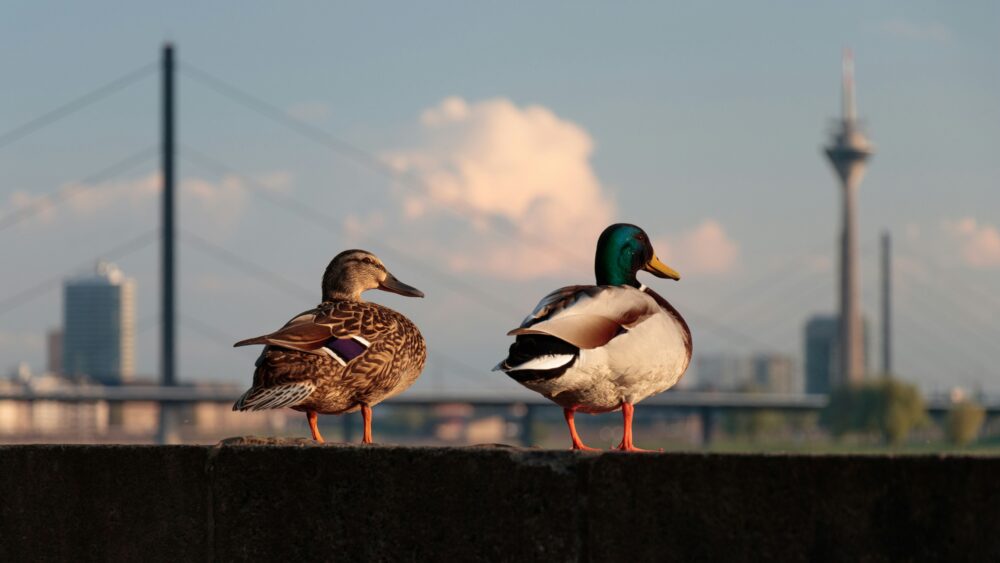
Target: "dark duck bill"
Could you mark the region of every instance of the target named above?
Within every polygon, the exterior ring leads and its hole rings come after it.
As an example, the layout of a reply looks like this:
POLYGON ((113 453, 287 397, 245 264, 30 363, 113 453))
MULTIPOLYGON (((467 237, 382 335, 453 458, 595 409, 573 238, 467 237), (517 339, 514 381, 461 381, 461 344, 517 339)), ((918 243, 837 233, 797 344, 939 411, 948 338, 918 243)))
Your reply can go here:
POLYGON ((405 296, 424 298, 424 293, 416 288, 402 282, 390 273, 387 272, 385 279, 380 282, 377 289, 405 296))

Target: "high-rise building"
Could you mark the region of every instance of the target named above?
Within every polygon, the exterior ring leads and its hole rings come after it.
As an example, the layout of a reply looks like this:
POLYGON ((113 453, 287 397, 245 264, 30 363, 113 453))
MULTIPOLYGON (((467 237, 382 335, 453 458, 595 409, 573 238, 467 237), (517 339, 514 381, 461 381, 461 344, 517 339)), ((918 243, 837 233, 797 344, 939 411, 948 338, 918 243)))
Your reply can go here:
POLYGON ((47 335, 47 371, 52 374, 62 374, 63 348, 63 331, 60 329, 51 329, 47 335))
MULTIPOLYGON (((841 329, 838 316, 832 315, 814 315, 807 320, 804 333, 805 377, 805 392, 809 394, 826 394, 843 384, 837 376, 839 372, 841 359, 840 349, 841 329)), ((862 319, 862 367, 868 366, 869 352, 867 319, 862 319)))
POLYGON ((844 321, 838 325, 840 330, 837 369, 832 373, 834 386, 859 382, 865 377, 865 366, 862 348, 862 324, 860 306, 860 275, 858 263, 858 233, 857 218, 858 192, 867 161, 875 151, 862 131, 857 119, 854 91, 853 60, 850 51, 845 51, 843 62, 842 89, 842 117, 838 120, 829 145, 825 148, 825 152, 840 181, 842 196, 842 229, 840 239, 840 285, 839 298, 840 318, 844 321))
POLYGON ((128 278, 114 265, 106 262, 99 262, 93 274, 69 280, 64 285, 64 321, 62 370, 67 375, 73 376, 84 375, 104 384, 118 384, 131 378, 134 366, 134 281, 128 278))
POLYGON ((839 324, 836 316, 817 315, 810 318, 807 322, 805 328, 805 389, 807 394, 828 394, 831 387, 831 373, 839 362, 837 345, 839 324))

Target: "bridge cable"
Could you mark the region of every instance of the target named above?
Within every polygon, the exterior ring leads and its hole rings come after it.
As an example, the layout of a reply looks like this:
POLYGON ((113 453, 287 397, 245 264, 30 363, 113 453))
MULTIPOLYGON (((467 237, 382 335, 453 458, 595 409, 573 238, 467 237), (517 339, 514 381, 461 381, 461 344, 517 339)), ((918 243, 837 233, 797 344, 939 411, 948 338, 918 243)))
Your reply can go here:
POLYGON ((274 271, 256 264, 240 257, 234 253, 199 236, 189 231, 181 230, 180 237, 182 241, 223 262, 235 268, 251 275, 271 286, 309 302, 314 302, 318 296, 316 291, 310 290, 274 271))
MULTIPOLYGON (((270 204, 284 209, 342 238, 344 234, 335 226, 341 223, 340 219, 291 197, 275 195, 257 181, 238 172, 218 161, 188 147, 183 147, 181 155, 191 160, 194 164, 218 173, 228 174, 241 180, 241 184, 247 191, 270 204)), ((508 318, 520 308, 515 305, 498 298, 494 295, 435 268, 426 262, 409 258, 405 252, 384 241, 376 241, 368 237, 357 237, 379 246, 393 261, 401 263, 472 299, 476 303, 508 318)))
POLYGON ((87 93, 30 120, 12 129, 0 134, 0 149, 26 136, 43 127, 75 113, 112 94, 119 91, 143 78, 159 66, 156 62, 144 65, 117 78, 87 93))
MULTIPOLYGON (((979 340, 983 347, 982 349, 972 344, 969 340, 953 330, 940 328, 935 332, 939 341, 945 336, 954 343, 961 343, 960 348, 964 349, 967 355, 970 353, 983 359, 992 359, 982 353, 983 349, 995 349, 996 341, 975 330, 967 330, 962 333, 966 336, 973 336, 979 340)), ((917 308, 941 319, 957 320, 954 314, 947 305, 932 296, 925 290, 923 295, 917 298, 923 307, 917 308)), ((953 327, 969 328, 960 321, 951 323, 953 327)), ((914 288, 920 287, 914 283, 914 288)), ((905 308, 901 311, 909 312, 905 308)), ((940 327, 940 323, 933 324, 940 327)))
MULTIPOLYGON (((956 373, 955 365, 948 365, 944 362, 942 354, 935 351, 940 349, 941 341, 940 335, 926 325, 927 324, 912 316, 905 310, 900 310, 899 314, 902 327, 916 328, 918 334, 923 336, 916 338, 924 345, 916 347, 912 350, 919 350, 918 354, 925 360, 929 360, 939 368, 942 373, 956 373)), ((959 364, 959 367, 968 372, 970 366, 974 371, 973 373, 987 374, 982 365, 973 358, 965 358, 972 364, 959 364)), ((916 334, 911 330, 908 335, 906 331, 899 331, 901 335, 912 337, 916 334)))
POLYGON ((128 172, 151 159, 156 153, 156 147, 148 147, 129 156, 77 182, 67 183, 57 189, 40 196, 21 208, 15 210, 0 218, 0 232, 1 232, 35 216, 49 208, 68 200, 94 186, 86 184, 95 184, 128 172))
MULTIPOLYGON (((947 279, 948 284, 963 286, 960 288, 970 293, 976 293, 982 300, 989 301, 993 306, 1000 307, 1000 298, 994 293, 984 289, 979 286, 960 277, 951 277, 947 279)), ((950 270, 930 256, 925 256, 913 261, 928 263, 939 272, 946 272, 950 270)), ((901 258, 909 258, 913 260, 914 256, 902 251, 898 256, 901 258)))
MULTIPOLYGON (((179 69, 191 77, 221 94, 262 115, 287 127, 303 136, 355 161, 370 170, 390 180, 397 182, 418 193, 423 193, 428 191, 424 182, 400 171, 385 163, 381 159, 367 151, 339 138, 320 128, 291 116, 279 107, 263 100, 215 76, 188 63, 181 63, 179 69)), ((551 254, 561 256, 566 255, 573 256, 576 263, 586 264, 591 261, 588 257, 585 261, 577 250, 557 247, 550 241, 517 228, 508 223, 491 222, 491 231, 513 239, 519 239, 534 243, 543 250, 551 254)), ((444 205, 441 209, 466 223, 470 222, 468 215, 460 210, 444 205)))
MULTIPOLYGON (((775 307, 770 307, 764 299, 778 298, 783 305, 790 284, 787 282, 804 281, 818 275, 830 275, 826 272, 805 272, 804 276, 790 277, 781 274, 781 280, 777 280, 770 284, 770 289, 780 290, 776 292, 769 291, 765 292, 766 297, 761 297, 760 292, 755 299, 741 299, 735 309, 741 313, 753 312, 760 308, 765 308, 772 311, 775 307)), ((875 246, 875 241, 870 241, 860 247, 862 257, 868 256, 875 246)), ((809 258, 809 255, 802 255, 797 260, 793 260, 790 265, 794 265, 799 261, 809 258)), ((738 290, 737 295, 750 295, 745 290, 738 290)), ((762 281, 769 281, 776 276, 766 276, 762 281)), ((760 283, 754 283, 752 287, 760 287, 760 283)), ((718 316, 725 316, 720 309, 718 316)), ((726 313, 732 314, 733 308, 726 313)))
POLYGON ((159 229, 154 229, 116 246, 75 267, 62 275, 48 279, 0 301, 0 316, 43 295, 49 291, 60 286, 68 276, 92 265, 99 259, 114 260, 123 258, 148 246, 159 238, 159 229))

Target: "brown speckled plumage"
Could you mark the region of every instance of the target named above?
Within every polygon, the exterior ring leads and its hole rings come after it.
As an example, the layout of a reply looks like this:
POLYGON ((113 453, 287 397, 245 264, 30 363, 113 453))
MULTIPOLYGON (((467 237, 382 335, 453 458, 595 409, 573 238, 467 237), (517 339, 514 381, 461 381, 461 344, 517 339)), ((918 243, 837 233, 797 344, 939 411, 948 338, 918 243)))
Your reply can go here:
POLYGON ((409 296, 422 297, 422 292, 401 282, 389 273, 379 259, 366 251, 350 250, 341 253, 331 261, 323 277, 323 302, 315 308, 300 314, 273 333, 239 342, 235 346, 265 345, 257 360, 252 386, 233 406, 233 410, 257 410, 287 407, 308 413, 314 437, 321 441, 315 422, 315 414, 339 414, 362 410, 366 425, 365 442, 370 441, 370 407, 409 388, 421 373, 426 359, 426 345, 418 328, 403 315, 389 308, 361 300, 361 292, 370 289, 380 289, 409 296))
POLYGON ((422 370, 426 357, 425 342, 417 327, 403 315, 389 308, 368 302, 339 301, 322 303, 317 308, 299 315, 279 331, 246 343, 268 344, 258 359, 251 391, 305 381, 315 384, 315 390, 303 401, 290 407, 296 410, 317 412, 321 414, 338 414, 358 410, 362 404, 373 406, 385 399, 401 392, 413 384, 422 370), (347 338, 358 335, 372 344, 369 348, 343 366, 327 354, 318 351, 329 338, 347 338))

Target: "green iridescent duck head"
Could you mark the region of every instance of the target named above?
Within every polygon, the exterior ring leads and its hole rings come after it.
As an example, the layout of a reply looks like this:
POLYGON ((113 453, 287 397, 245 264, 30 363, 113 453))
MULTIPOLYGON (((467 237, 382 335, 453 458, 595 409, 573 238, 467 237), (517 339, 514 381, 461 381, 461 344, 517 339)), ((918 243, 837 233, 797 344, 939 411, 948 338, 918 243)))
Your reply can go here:
POLYGON ((636 278, 636 273, 640 270, 646 271, 659 278, 680 279, 680 274, 660 261, 656 256, 648 235, 641 228, 630 224, 620 223, 609 226, 603 231, 598 240, 595 261, 596 281, 598 285, 627 285, 638 288, 640 284, 636 278))

